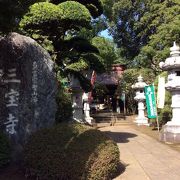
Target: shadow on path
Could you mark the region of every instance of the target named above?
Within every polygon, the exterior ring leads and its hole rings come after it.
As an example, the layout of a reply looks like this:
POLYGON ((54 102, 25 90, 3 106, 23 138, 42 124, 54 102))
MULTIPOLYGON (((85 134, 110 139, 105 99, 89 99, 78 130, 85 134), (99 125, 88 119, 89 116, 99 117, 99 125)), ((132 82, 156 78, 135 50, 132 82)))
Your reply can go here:
POLYGON ((130 138, 138 137, 137 136, 137 135, 132 133, 124 132, 118 132, 104 131, 103 133, 105 134, 112 139, 117 143, 128 143, 130 138))
MULTIPOLYGON (((106 131, 102 131, 103 133, 117 143, 128 143, 130 138, 134 138, 138 136, 138 135, 132 133, 126 132, 116 132, 106 131)), ((126 171, 126 167, 130 165, 128 164, 127 164, 124 162, 120 160, 119 167, 119 173, 117 177, 115 179, 119 180, 118 179, 118 177, 126 171)))
MULTIPOLYGON (((130 138, 134 138, 138 136, 137 135, 132 133, 126 132, 114 132, 108 131, 104 131, 102 132, 110 138, 117 143, 128 143, 130 138)), ((122 174, 125 172, 126 168, 129 164, 124 163, 126 162, 120 161, 119 166, 119 173, 117 177, 117 178, 122 174)))

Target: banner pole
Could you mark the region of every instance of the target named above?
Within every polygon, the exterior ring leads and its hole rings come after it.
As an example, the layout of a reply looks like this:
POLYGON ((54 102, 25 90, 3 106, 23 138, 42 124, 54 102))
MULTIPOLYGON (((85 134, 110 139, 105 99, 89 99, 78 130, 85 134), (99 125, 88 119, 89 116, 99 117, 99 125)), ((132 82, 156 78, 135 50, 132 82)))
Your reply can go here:
MULTIPOLYGON (((158 132, 160 131, 159 124, 158 113, 156 119, 157 124, 158 132)), ((157 112, 157 107, 156 110, 157 112)))
MULTIPOLYGON (((158 131, 159 133, 159 128, 160 130, 159 125, 158 112, 157 105, 157 98, 156 100, 156 120, 158 131)), ((155 87, 153 82, 154 90, 155 93, 155 87)))

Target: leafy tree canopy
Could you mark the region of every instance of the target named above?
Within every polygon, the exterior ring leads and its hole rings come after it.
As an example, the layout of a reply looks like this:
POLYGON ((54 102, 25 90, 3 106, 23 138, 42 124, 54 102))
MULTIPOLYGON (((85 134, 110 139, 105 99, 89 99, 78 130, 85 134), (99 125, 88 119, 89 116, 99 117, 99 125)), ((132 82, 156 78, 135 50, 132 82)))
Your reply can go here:
POLYGON ((19 24, 20 18, 24 15, 22 14, 26 13, 30 5, 35 4, 33 3, 44 1, 42 0, 7 0, 0 0, 0 5, 1 9, 0 14, 0 34, 5 34, 11 31, 16 31, 18 27, 18 22, 19 24))
POLYGON ((117 45, 122 49, 121 54, 127 58, 132 60, 136 57, 137 62, 135 64, 139 63, 138 67, 144 66, 152 68, 156 70, 157 65, 159 61, 163 60, 168 56, 169 52, 169 48, 172 44, 173 41, 179 41, 180 33, 179 25, 180 25, 180 0, 136 0, 138 1, 130 0, 115 0, 111 9, 110 7, 111 3, 107 0, 103 0, 106 4, 105 13, 110 21, 111 28, 111 32, 117 45))
MULTIPOLYGON (((103 13, 103 6, 101 0, 76 0, 76 2, 78 2, 86 6, 86 7, 90 12, 93 18, 95 18, 99 16, 103 13)), ((68 1, 68 0, 50 0, 48 0, 54 4, 59 4, 63 2, 68 1)), ((71 1, 73 0, 69 0, 70 1, 71 1)))
POLYGON ((97 47, 100 53, 100 55, 102 59, 102 61, 106 69, 106 70, 110 70, 108 69, 112 67, 111 66, 117 58, 116 49, 115 45, 112 41, 102 37, 94 37, 92 40, 92 44, 96 47, 97 47))
POLYGON ((92 22, 92 18, 99 16, 102 12, 102 4, 100 0, 94 0, 90 1, 86 0, 69 1, 59 0, 48 0, 50 1, 36 3, 31 6, 28 13, 26 13, 20 23, 20 27, 28 34, 35 37, 39 40, 44 44, 44 40, 49 43, 48 47, 52 46, 51 51, 52 54, 55 59, 59 69, 61 71, 66 75, 70 73, 75 75, 79 79, 82 86, 86 89, 90 87, 90 83, 88 81, 83 75, 83 71, 91 68, 95 68, 97 70, 104 68, 101 63, 100 57, 97 55, 99 52, 98 48, 91 44, 89 40, 92 38, 87 29, 91 29, 92 22), (95 61, 97 62, 98 66, 95 66, 95 61), (87 88, 83 86, 86 84, 87 88))
POLYGON ((124 71, 123 75, 122 80, 123 87, 122 87, 125 92, 128 93, 132 90, 132 85, 137 82, 137 79, 139 75, 142 75, 144 82, 146 82, 148 84, 154 83, 153 82, 155 78, 155 75, 153 71, 153 70, 146 68, 142 69, 132 68, 133 69, 128 69, 124 71))
POLYGON ((169 49, 173 44, 173 41, 177 41, 175 42, 180 43, 180 17, 180 2, 178 1, 177 0, 177 4, 171 7, 166 7, 167 5, 165 2, 162 7, 161 6, 162 12, 161 19, 158 21, 163 21, 163 23, 159 23, 159 24, 156 29, 156 32, 151 35, 147 44, 141 49, 140 54, 142 54, 146 57, 146 61, 151 65, 153 69, 156 69, 160 61, 164 61, 169 55, 170 52, 169 49))
POLYGON ((53 35, 51 36, 58 34, 64 35, 65 32, 69 29, 75 28, 76 29, 82 26, 85 27, 89 27, 90 19, 91 21, 91 16, 89 12, 85 7, 85 6, 77 2, 73 1, 68 1, 62 3, 58 5, 55 5, 51 3, 46 2, 38 3, 35 4, 30 7, 30 11, 25 15, 20 24, 20 26, 26 30, 31 29, 35 29, 39 30, 42 34, 49 35, 53 35))
MULTIPOLYGON (((28 10, 29 6, 33 5, 34 3, 43 2, 49 2, 55 4, 59 4, 66 1, 67 0, 0 0, 0 5, 1 9, 0 14, 0 33, 2 34, 7 33, 13 31, 17 31, 17 30, 19 23, 19 22, 22 17, 28 10)), ((103 13, 103 9, 102 2, 99 0, 87 1, 89 0, 77 0, 73 2, 78 2, 86 6, 86 7, 90 12, 93 17, 94 19, 103 13)))

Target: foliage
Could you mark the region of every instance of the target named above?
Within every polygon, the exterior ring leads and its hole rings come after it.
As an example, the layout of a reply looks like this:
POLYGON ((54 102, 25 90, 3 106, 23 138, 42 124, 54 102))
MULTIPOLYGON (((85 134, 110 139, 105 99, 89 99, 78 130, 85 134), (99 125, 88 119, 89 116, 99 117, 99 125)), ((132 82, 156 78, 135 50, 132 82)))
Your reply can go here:
POLYGON ((94 179, 98 180, 105 179, 112 179, 116 174, 118 169, 119 161, 119 151, 117 145, 113 141, 108 138, 101 132, 92 128, 83 125, 77 124, 72 124, 60 124, 50 129, 44 129, 35 133, 36 134, 32 135, 25 147, 25 163, 26 171, 28 175, 33 176, 39 179, 71 179, 75 180, 86 179, 94 179))
MULTIPOLYGON (((151 63, 152 64, 154 69, 157 67, 160 61, 164 61, 169 55, 169 47, 171 47, 173 43, 173 41, 175 41, 179 43, 180 35, 179 24, 180 26, 180 10, 179 5, 180 7, 180 2, 176 0, 169 1, 165 0, 164 1, 158 4, 154 7, 156 12, 157 12, 156 16, 153 20, 152 22, 154 25, 157 24, 156 29, 154 26, 155 30, 155 33, 153 33, 149 36, 149 40, 146 46, 142 48, 141 53, 141 54, 145 54, 147 63, 151 63)), ((152 6, 150 9, 153 8, 152 6)))
POLYGON ((0 168, 1 168, 6 165, 10 162, 10 158, 11 158, 10 156, 11 150, 9 141, 5 134, 3 134, 0 130, 0 168))
POLYGON ((84 6, 77 2, 71 1, 67 1, 69 2, 64 2, 58 5, 55 5, 51 3, 46 2, 36 3, 35 4, 31 6, 29 11, 23 18, 20 23, 20 26, 24 28, 27 32, 29 28, 37 29, 38 30, 43 34, 47 35, 56 34, 58 31, 60 34, 64 34, 69 27, 74 28, 79 28, 80 26, 87 27, 90 22, 91 17, 89 12, 84 6))
POLYGON ((106 69, 106 70, 110 70, 111 66, 117 58, 116 50, 115 45, 111 40, 106 39, 102 37, 94 37, 92 40, 92 44, 96 47, 97 47, 100 53, 100 55, 102 58, 103 63, 106 69))
POLYGON ((122 56, 125 56, 127 59, 134 60, 135 56, 136 65, 139 64, 139 67, 144 67, 151 68, 157 71, 159 70, 158 66, 159 62, 165 59, 169 54, 169 47, 172 46, 173 41, 179 41, 180 37, 180 31, 179 27, 180 23, 180 0, 140 0, 136 1, 128 0, 115 0, 113 5, 106 0, 104 0, 106 4, 105 13, 109 18, 111 27, 111 32, 113 36, 115 41, 122 50, 122 56))
POLYGON ((66 66, 65 69, 65 70, 79 72, 83 70, 84 70, 88 69, 88 65, 87 62, 82 59, 79 60, 79 61, 72 64, 66 66))
POLYGON ((110 20, 108 21, 111 22, 113 17, 112 16, 113 11, 112 13, 113 9, 114 8, 112 8, 114 4, 116 1, 114 0, 115 1, 107 0, 102 0, 103 4, 104 13, 103 11, 104 16, 108 19, 106 20, 110 20))
MULTIPOLYGON (((71 74, 75 74, 77 78, 82 82, 79 83, 84 85, 87 83, 89 87, 90 82, 87 81, 87 78, 83 77, 83 71, 86 70, 91 69, 95 67, 95 60, 97 60, 98 66, 97 70, 103 68, 101 63, 100 58, 97 54, 99 53, 98 49, 90 43, 88 36, 91 37, 87 34, 83 36, 83 32, 87 33, 86 29, 91 29, 91 19, 99 16, 102 12, 102 4, 100 0, 87 1, 77 0, 79 1, 52 0, 45 2, 37 3, 31 6, 29 12, 25 14, 20 23, 21 29, 26 33, 32 36, 37 33, 39 36, 37 40, 41 39, 46 38, 50 43, 49 47, 53 47, 51 53, 54 58, 57 65, 64 75, 71 74), (90 57, 94 57, 91 61, 90 57)), ((87 86, 83 86, 84 90, 88 90, 87 86)))
POLYGON ((106 86, 106 85, 101 84, 97 82, 96 82, 94 87, 93 92, 96 96, 96 98, 99 97, 97 98, 104 97, 104 95, 108 93, 109 92, 106 86))
MULTIPOLYGON (((89 1, 79 0, 75 0, 78 2, 84 5, 90 12, 93 18, 97 18, 99 16, 103 13, 103 8, 101 0, 93 0, 89 1)), ((67 0, 50 0, 51 3, 55 4, 59 4, 65 1, 67 1, 67 0)), ((72 1, 73 0, 69 0, 68 1, 72 1)))
POLYGON ((57 123, 64 121, 70 121, 72 116, 72 110, 71 95, 68 93, 62 90, 59 90, 59 91, 56 98, 57 105, 56 120, 57 123))
POLYGON ((137 82, 137 79, 139 75, 142 75, 144 82, 147 82, 145 83, 149 84, 153 83, 155 76, 154 72, 150 69, 145 69, 147 68, 142 69, 138 69, 132 68, 134 69, 128 69, 124 71, 122 79, 123 87, 123 91, 128 92, 132 89, 132 85, 137 82))
MULTIPOLYGON (((172 116, 172 110, 170 105, 169 104, 166 104, 162 110, 159 110, 158 114, 159 112, 159 122, 160 126, 164 125, 165 124, 169 121, 171 120, 172 116)), ((166 101, 165 99, 166 103, 168 103, 169 100, 166 99, 166 101)), ((171 99, 170 95, 169 97, 167 97, 165 98, 171 99)))
POLYGON ((90 43, 90 41, 85 38, 81 37, 73 37, 69 40, 64 41, 64 45, 68 47, 69 49, 72 48, 78 52, 81 53, 88 53, 90 52, 95 53, 99 53, 99 50, 94 46, 90 43))
MULTIPOLYGON (((144 2, 140 1, 122 0, 118 0, 113 4, 112 9, 111 17, 112 23, 112 29, 111 29, 115 42, 119 45, 117 46, 122 48, 122 55, 129 59, 131 59, 137 55, 139 51, 139 49, 141 45, 142 40, 140 39, 143 37, 139 37, 138 34, 139 32, 141 27, 137 27, 136 23, 138 22, 139 18, 141 18, 141 14, 143 10, 144 9, 141 9, 143 3, 144 2)), ((141 30, 145 30, 143 29, 141 29, 141 30)))
POLYGON ((7 0, 1 0, 0 3, 1 10, 0 13, 0 34, 5 34, 12 31, 17 31, 18 27, 18 22, 19 24, 20 19, 27 11, 29 6, 37 2, 44 1, 42 0, 7 0))
MULTIPOLYGON (((171 97, 172 97, 170 92, 166 90, 165 93, 165 101, 164 108, 162 109, 158 109, 158 114, 159 122, 160 126, 161 126, 167 123, 167 121, 170 121, 172 117, 171 99, 171 97)), ((158 85, 158 79, 159 75, 161 77, 165 77, 166 80, 167 78, 167 72, 164 72, 160 74, 156 77, 156 78, 154 83, 156 88, 158 85)), ((157 88, 156 89, 157 91, 157 88)))
POLYGON ((104 15, 101 15, 101 16, 92 21, 92 24, 94 37, 97 36, 98 36, 98 35, 101 31, 106 30, 108 25, 107 26, 107 21, 104 15))
POLYGON ((90 65, 89 66, 94 70, 99 73, 101 73, 105 71, 105 66, 104 66, 102 57, 100 55, 93 53, 89 53, 82 56, 87 60, 90 65))
POLYGON ((66 122, 71 120, 72 116, 72 108, 71 97, 69 83, 68 79, 63 77, 61 73, 60 75, 60 72, 57 73, 58 87, 58 92, 56 98, 57 107, 56 116, 56 123, 60 123, 61 122, 66 121, 66 122))
POLYGON ((120 92, 125 92, 126 96, 126 103, 124 104, 128 104, 127 111, 128 109, 129 113, 134 113, 136 110, 136 104, 137 104, 135 100, 134 99, 135 95, 135 91, 132 89, 132 85, 137 82, 137 77, 140 75, 142 75, 143 78, 145 83, 149 84, 153 83, 155 76, 154 72, 150 69, 138 69, 132 68, 134 69, 128 69, 124 71, 123 76, 121 80, 121 87, 118 87, 118 88, 120 92))

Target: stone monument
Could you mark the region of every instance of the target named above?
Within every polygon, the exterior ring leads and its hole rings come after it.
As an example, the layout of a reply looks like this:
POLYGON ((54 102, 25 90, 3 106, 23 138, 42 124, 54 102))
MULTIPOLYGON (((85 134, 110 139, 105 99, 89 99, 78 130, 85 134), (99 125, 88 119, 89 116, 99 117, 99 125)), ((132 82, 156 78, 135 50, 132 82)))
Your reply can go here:
POLYGON ((172 111, 172 117, 171 121, 168 121, 163 127, 160 134, 160 139, 161 141, 177 143, 178 142, 179 144, 180 140, 180 48, 174 43, 173 47, 170 48, 170 57, 165 60, 165 62, 160 62, 160 64, 159 65, 162 70, 168 71, 168 77, 167 82, 165 86, 167 90, 171 92, 172 96, 172 105, 171 103, 172 111))
POLYGON ((144 114, 144 108, 145 110, 144 104, 145 98, 144 91, 144 87, 148 85, 144 82, 143 81, 143 77, 140 75, 138 78, 138 82, 137 82, 133 85, 132 86, 133 90, 134 88, 136 92, 136 96, 134 98, 138 103, 138 117, 136 117, 135 123, 136 121, 137 125, 145 125, 149 126, 148 120, 149 119, 145 117, 144 114))
POLYGON ((31 38, 17 34, 18 33, 11 33, 9 36, 0 38, 0 129, 5 131, 8 135, 12 142, 15 156, 19 158, 17 153, 21 153, 23 145, 26 141, 30 134, 31 134, 39 129, 51 126, 54 124, 55 120, 56 107, 56 103, 55 99, 56 97, 57 85, 55 77, 54 69, 54 65, 49 54, 31 38))

